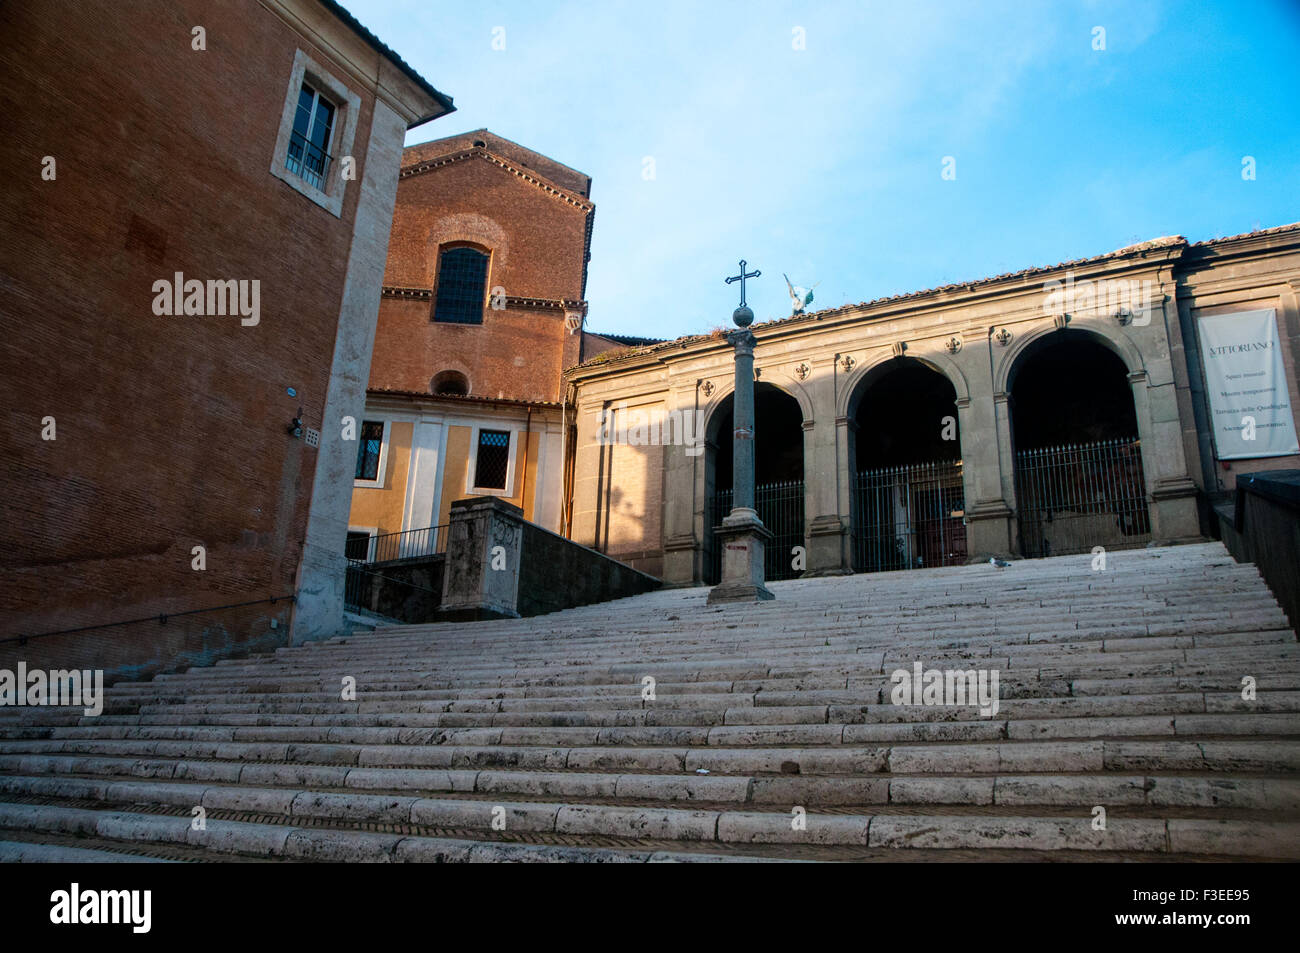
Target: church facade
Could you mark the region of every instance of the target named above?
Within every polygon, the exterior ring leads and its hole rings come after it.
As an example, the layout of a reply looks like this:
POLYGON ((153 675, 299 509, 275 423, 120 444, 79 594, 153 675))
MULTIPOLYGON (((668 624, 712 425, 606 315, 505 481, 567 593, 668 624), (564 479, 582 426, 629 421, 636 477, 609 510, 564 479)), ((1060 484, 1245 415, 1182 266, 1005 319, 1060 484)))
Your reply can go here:
MULTIPOLYGON (((1176 237, 1157 239, 1096 257, 755 324, 757 510, 770 531, 767 578, 948 565, 1006 557, 1057 555, 1195 540, 1211 533, 1211 504, 1252 471, 1300 466, 1294 441, 1300 352, 1300 224, 1198 243, 1176 237), (1221 410, 1222 387, 1207 387, 1203 327, 1267 327, 1271 316, 1274 337, 1261 345, 1278 369, 1271 396, 1221 410), (1257 419, 1276 436, 1228 453, 1241 407, 1251 440, 1257 419)), ((712 530, 730 510, 733 367, 731 344, 717 333, 608 353, 568 370, 576 411, 573 538, 680 586, 717 582, 719 557, 712 530)))
POLYGON ((595 209, 589 176, 488 130, 480 129, 404 149, 363 419, 359 419, 359 444, 348 529, 347 556, 366 563, 440 553, 445 546, 452 502, 466 497, 495 496, 520 507, 526 519, 558 533, 567 528, 571 448, 562 425, 565 412, 562 370, 622 343, 586 331, 585 290, 595 209))

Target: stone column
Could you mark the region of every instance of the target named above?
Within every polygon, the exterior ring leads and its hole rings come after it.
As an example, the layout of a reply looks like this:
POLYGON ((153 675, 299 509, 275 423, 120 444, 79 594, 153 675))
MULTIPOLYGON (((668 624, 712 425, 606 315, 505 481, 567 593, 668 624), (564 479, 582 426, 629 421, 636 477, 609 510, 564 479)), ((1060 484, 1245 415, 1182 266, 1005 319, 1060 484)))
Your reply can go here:
POLYGON ((774 595, 764 585, 764 567, 765 549, 774 536, 761 522, 755 509, 754 408, 753 351, 756 338, 747 328, 753 312, 742 305, 734 317, 741 330, 730 333, 729 338, 735 349, 735 368, 733 456, 733 509, 715 531, 716 542, 723 548, 721 583, 710 591, 707 603, 732 602, 748 602, 773 599, 774 595), (746 313, 749 320, 742 321, 746 313))
POLYGON ((986 562, 992 555, 1000 558, 1012 555, 1014 541, 1011 525, 1012 509, 1007 500, 1014 500, 1014 459, 1008 394, 992 394, 992 377, 972 374, 972 398, 958 401, 964 488, 968 563, 986 562))
POLYGON ((1128 374, 1132 390, 1142 449, 1142 459, 1148 494, 1151 500, 1152 540, 1157 545, 1196 541, 1201 538, 1196 499, 1197 488, 1187 472, 1175 391, 1172 380, 1160 386, 1153 386, 1146 370, 1128 374))
POLYGON ((454 501, 451 505, 449 539, 444 569, 442 601, 438 611, 439 621, 459 621, 517 617, 518 592, 523 530, 523 514, 519 507, 494 497, 478 497, 454 501))
POLYGON ((405 130, 405 121, 378 98, 374 107, 345 278, 323 415, 301 561, 299 566, 290 641, 294 645, 342 634, 346 564, 344 551, 351 504, 357 447, 355 441, 342 441, 340 422, 345 416, 362 417, 376 327, 405 130))
POLYGON ((805 479, 807 487, 806 533, 808 550, 805 577, 851 574, 851 559, 849 528, 851 524, 848 475, 851 471, 852 443, 848 437, 852 423, 845 418, 837 418, 836 369, 833 363, 830 372, 812 380, 810 387, 813 397, 813 421, 805 421, 805 479))

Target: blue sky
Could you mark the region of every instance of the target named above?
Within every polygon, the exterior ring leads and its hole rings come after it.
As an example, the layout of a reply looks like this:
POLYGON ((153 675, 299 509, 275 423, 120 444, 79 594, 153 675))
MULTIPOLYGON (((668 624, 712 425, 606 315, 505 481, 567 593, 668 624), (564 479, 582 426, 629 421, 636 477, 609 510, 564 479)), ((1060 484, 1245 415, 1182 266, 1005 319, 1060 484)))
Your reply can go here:
POLYGON ((1156 236, 1180 234, 1194 241, 1300 221, 1300 1, 1221 2, 729 3, 514 2, 434 3, 423 0, 344 0, 350 11, 456 103, 458 112, 411 132, 408 145, 483 127, 592 175, 596 217, 588 290, 590 330, 669 338, 729 324, 737 290, 722 283, 742 256, 764 273, 748 287, 757 321, 790 314, 782 271, 799 285, 818 284, 813 308, 829 307, 1105 252, 1156 236), (1242 178, 1244 156, 1255 158, 1256 179, 1242 178), (945 156, 955 158, 955 179, 941 177, 945 156), (1105 50, 1093 50, 1095 27, 1105 28, 1105 50), (496 27, 504 27, 505 50, 492 49, 496 27), (644 177, 646 156, 654 160, 654 178, 644 177), (795 49, 796 27, 802 28, 805 48, 795 49))

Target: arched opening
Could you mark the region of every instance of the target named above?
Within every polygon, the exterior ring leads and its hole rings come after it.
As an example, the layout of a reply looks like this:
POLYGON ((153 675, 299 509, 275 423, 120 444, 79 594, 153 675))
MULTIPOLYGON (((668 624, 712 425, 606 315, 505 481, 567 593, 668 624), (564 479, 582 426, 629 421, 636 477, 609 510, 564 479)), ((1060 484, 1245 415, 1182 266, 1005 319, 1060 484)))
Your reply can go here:
POLYGON ((1135 407, 1126 363, 1113 351, 1087 332, 1065 329, 1036 340, 1017 359, 1009 378, 1015 458, 1018 533, 1021 554, 1027 557, 1089 552, 1095 547, 1122 548, 1143 545, 1150 540, 1150 522, 1135 407))
POLYGON ((854 568, 859 572, 909 569, 962 564, 967 560, 964 494, 956 391, 950 380, 932 366, 911 358, 896 358, 875 368, 860 381, 850 403, 850 455, 853 465, 851 506, 854 568))
MULTIPOLYGON (((766 527, 775 535, 765 550, 765 575, 767 580, 795 578, 803 571, 794 567, 793 546, 804 546, 804 491, 803 414, 798 400, 771 384, 759 381, 755 387, 755 509, 766 527)), ((706 491, 709 546, 705 582, 716 585, 721 576, 721 553, 711 532, 733 508, 734 395, 728 395, 712 414, 707 429, 708 453, 706 469, 706 491)))
POLYGON ((467 396, 469 392, 469 381, 467 376, 459 371, 451 370, 444 370, 436 375, 431 381, 430 390, 434 395, 461 396, 467 396))

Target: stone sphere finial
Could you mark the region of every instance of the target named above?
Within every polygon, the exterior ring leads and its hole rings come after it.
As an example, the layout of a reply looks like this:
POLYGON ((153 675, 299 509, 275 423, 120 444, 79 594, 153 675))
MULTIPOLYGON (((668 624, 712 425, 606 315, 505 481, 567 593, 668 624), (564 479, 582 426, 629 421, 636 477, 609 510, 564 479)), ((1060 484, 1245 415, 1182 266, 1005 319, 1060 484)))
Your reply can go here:
POLYGON ((754 312, 746 305, 742 305, 733 311, 733 321, 739 328, 746 328, 754 321, 754 312))

